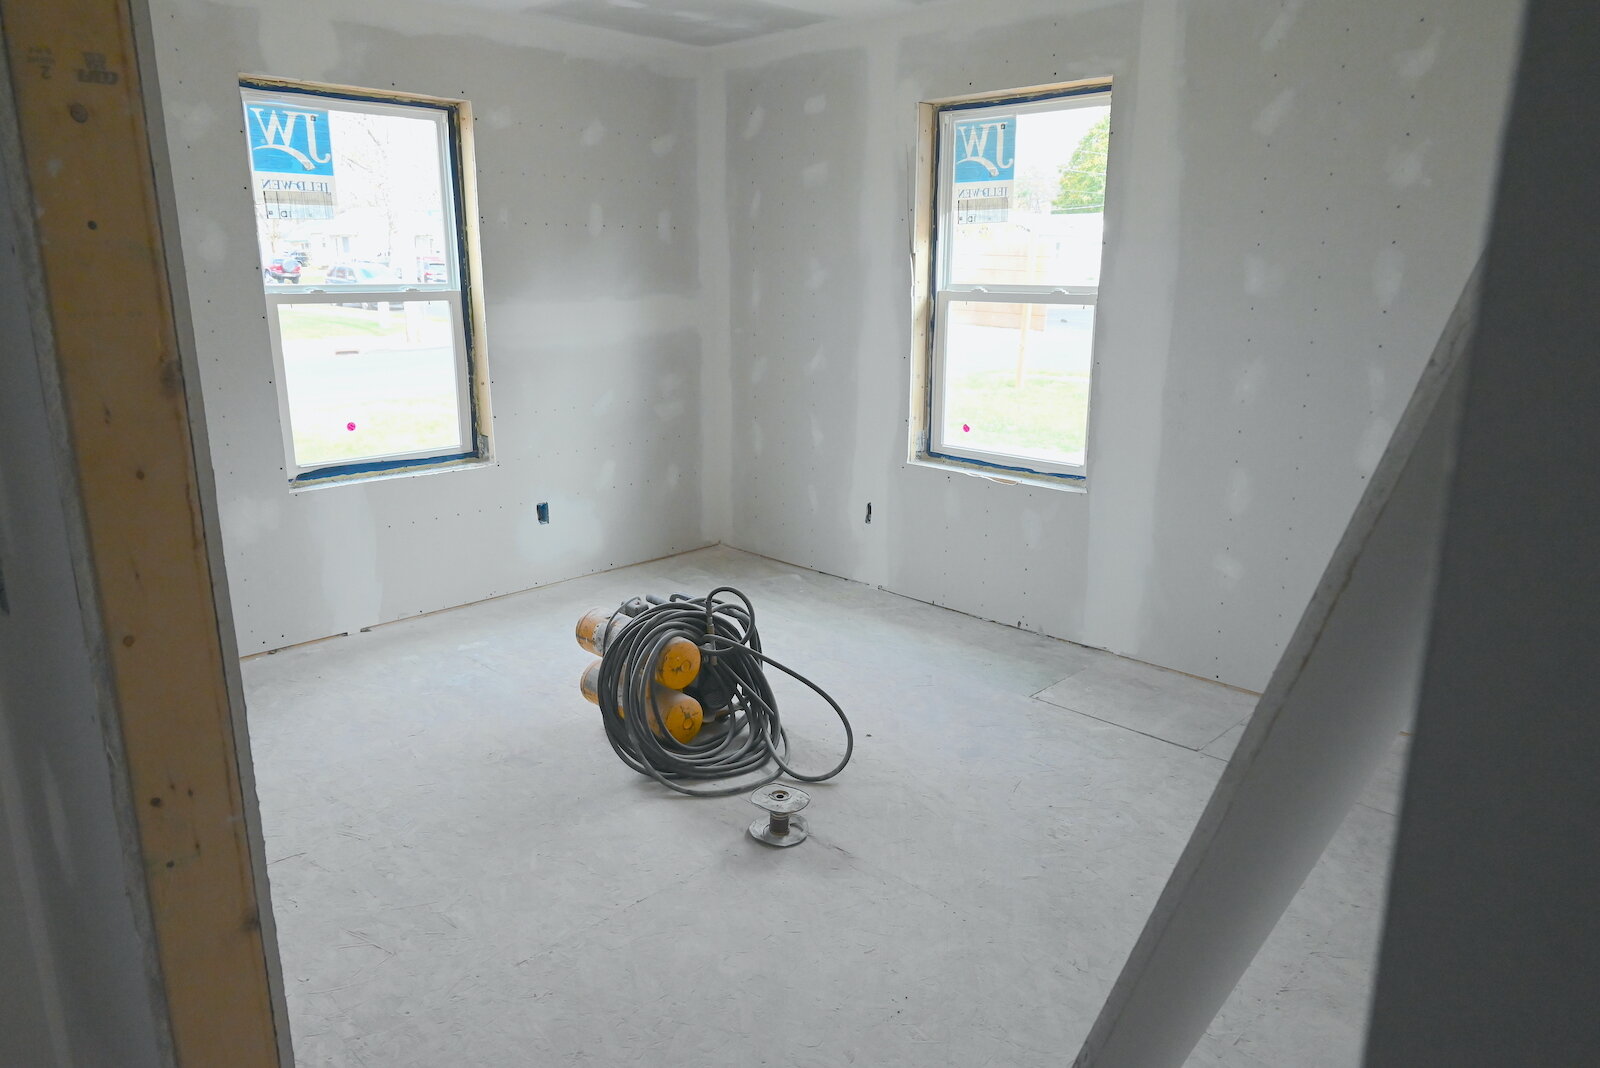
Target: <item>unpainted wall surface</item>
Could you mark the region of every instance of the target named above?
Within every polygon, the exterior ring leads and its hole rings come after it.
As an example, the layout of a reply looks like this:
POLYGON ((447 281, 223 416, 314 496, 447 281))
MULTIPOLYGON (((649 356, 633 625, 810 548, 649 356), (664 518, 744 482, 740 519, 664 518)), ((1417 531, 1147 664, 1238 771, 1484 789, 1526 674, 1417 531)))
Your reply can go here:
POLYGON ((729 49, 727 137, 733 399, 732 544, 984 616, 1250 688, 1262 687, 1411 391, 1481 244, 1519 6, 1487 0, 1328 5, 1230 0, 1150 0, 1020 18, 997 3, 729 49), (1106 75, 1115 77, 1105 258, 1099 314, 1087 493, 1029 488, 907 463, 911 327, 909 254, 917 101, 1106 75))
POLYGON ((156 35, 241 649, 268 649, 719 540, 980 615, 1248 687, 1261 687, 1399 414, 1479 245, 1512 50, 1517 4, 1409 0, 1350 12, 1288 0, 1055 4, 990 0, 703 51, 504 13, 395 2, 375 14, 356 1, 156 0, 156 35), (285 487, 234 83, 241 72, 467 97, 475 107, 495 466, 294 492, 285 487), (1086 494, 1009 485, 907 462, 911 335, 909 258, 917 101, 1108 74, 1116 78, 1108 219, 1086 494), (537 502, 551 502, 552 524, 536 523, 537 502))
MULTIPOLYGON (((0 167, 0 457, 0 701, 0 1049, 0 1066, 114 1065, 141 1068, 167 1064, 165 1022, 157 1018, 153 952, 138 857, 125 843, 126 778, 117 760, 116 724, 107 722, 106 701, 96 683, 105 673, 86 636, 100 621, 85 618, 73 566, 73 546, 83 544, 78 516, 67 507, 77 491, 61 475, 67 464, 60 429, 50 418, 54 393, 40 376, 18 229, 14 226, 11 177, 0 167)), ((0 116, 0 144, 10 165, 9 116, 0 116)), ((0 109, 11 107, 7 92, 0 88, 0 109)))
POLYGON ((154 35, 239 643, 242 652, 275 648, 718 541, 701 516, 701 311, 698 253, 697 79, 692 71, 578 32, 541 35, 501 15, 410 4, 153 0, 154 35), (237 82, 244 73, 468 99, 474 110, 494 462, 489 465, 291 492, 285 477, 237 82), (550 503, 550 524, 537 522, 538 502, 550 503))
POLYGON ((1600 258, 1596 257, 1595 128, 1600 122, 1600 9, 1577 0, 1531 0, 1510 117, 1446 524, 1432 628, 1393 871, 1365 1061, 1372 1068, 1399 1068, 1428 1063, 1474 1068, 1588 1063, 1600 1047, 1600 1021, 1592 996, 1600 984, 1600 915, 1595 908, 1597 865, 1593 841, 1600 794, 1594 759, 1600 740, 1592 665, 1600 638, 1600 559, 1594 551, 1600 506, 1592 465, 1600 447, 1594 400, 1600 395, 1600 258))

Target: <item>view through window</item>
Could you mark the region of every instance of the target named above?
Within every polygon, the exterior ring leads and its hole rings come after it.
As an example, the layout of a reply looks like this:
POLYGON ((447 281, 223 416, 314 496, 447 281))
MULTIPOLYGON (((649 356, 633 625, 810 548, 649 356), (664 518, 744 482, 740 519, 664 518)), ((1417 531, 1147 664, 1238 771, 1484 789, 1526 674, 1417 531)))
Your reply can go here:
POLYGON ((1073 479, 1084 477, 1096 301, 1099 285, 1110 118, 1110 90, 1101 89, 1052 97, 951 105, 937 111, 939 142, 934 247, 933 319, 928 450, 931 454, 1073 479))
POLYGON ((460 242, 453 108, 446 104, 355 99, 339 95, 246 85, 242 89, 268 325, 274 347, 290 477, 303 478, 476 456, 465 293, 460 242))

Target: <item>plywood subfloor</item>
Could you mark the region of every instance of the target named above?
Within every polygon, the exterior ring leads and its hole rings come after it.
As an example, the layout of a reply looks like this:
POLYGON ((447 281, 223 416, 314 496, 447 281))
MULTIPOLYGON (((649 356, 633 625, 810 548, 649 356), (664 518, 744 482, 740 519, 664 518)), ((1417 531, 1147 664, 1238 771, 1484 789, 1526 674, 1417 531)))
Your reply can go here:
MULTIPOLYGON (((597 575, 246 662, 250 720, 297 1057, 303 1066, 703 1065, 1039 1066, 1063 1064, 1077 1048, 1220 772, 1252 699, 1231 690, 720 547, 597 575), (730 582, 754 598, 768 653, 810 675, 842 701, 857 727, 857 755, 840 779, 812 788, 811 841, 779 852, 745 836, 755 810, 742 799, 679 799, 624 768, 605 743, 595 710, 577 696, 576 679, 587 658, 569 636, 581 610, 643 592, 704 591, 730 582)), ((1398 790, 1397 757, 1355 811, 1193 1058, 1195 1067, 1357 1064, 1398 790)), ((785 708, 798 762, 816 769, 837 759, 840 735, 826 710, 797 699, 785 708)))

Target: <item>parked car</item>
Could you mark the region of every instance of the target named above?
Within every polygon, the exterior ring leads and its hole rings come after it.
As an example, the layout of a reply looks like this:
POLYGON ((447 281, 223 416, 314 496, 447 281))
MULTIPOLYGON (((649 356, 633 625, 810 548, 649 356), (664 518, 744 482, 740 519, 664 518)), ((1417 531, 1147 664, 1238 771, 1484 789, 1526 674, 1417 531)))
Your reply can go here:
POLYGON ((264 275, 271 280, 285 284, 299 284, 303 264, 299 255, 291 254, 271 257, 263 268, 264 275))
MULTIPOLYGON (((330 265, 325 276, 325 283, 333 286, 342 285, 386 286, 399 284, 403 281, 398 272, 387 265, 376 261, 349 261, 330 265)), ((379 308, 379 303, 369 301, 346 303, 341 302, 342 306, 375 309, 379 308)), ((390 301, 387 306, 391 309, 399 309, 401 305, 390 301)))
POLYGON ((350 261, 331 265, 327 270, 324 282, 331 284, 384 285, 402 282, 400 275, 389 266, 373 261, 350 261))

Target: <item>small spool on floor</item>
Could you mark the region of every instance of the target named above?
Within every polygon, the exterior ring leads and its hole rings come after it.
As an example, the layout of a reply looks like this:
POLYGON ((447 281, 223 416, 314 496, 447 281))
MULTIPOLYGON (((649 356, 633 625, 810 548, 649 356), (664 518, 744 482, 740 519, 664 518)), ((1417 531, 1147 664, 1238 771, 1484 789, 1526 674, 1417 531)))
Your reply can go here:
POLYGON ((809 836, 805 819, 796 814, 809 805, 809 795, 795 787, 779 783, 771 783, 755 791, 750 798, 750 802, 768 813, 767 818, 754 821, 749 827, 750 836, 768 845, 782 848, 800 844, 809 836))

